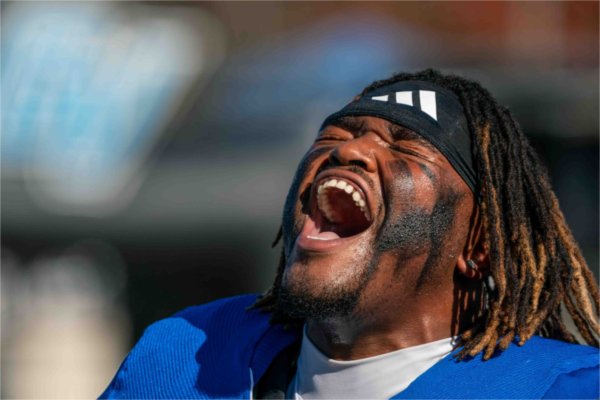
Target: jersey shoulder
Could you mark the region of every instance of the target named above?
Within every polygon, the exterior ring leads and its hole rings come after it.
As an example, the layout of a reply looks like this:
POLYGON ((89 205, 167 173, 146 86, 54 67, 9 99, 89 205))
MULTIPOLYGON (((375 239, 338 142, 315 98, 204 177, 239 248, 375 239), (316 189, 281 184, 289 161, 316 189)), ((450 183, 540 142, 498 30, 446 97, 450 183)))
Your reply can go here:
POLYGON ((574 344, 556 340, 538 337, 534 337, 530 341, 524 360, 526 362, 533 363, 539 370, 536 375, 540 382, 538 392, 542 398, 581 399, 597 399, 600 395, 600 354, 598 348, 585 345, 574 344))
POLYGON ((513 343, 505 350, 494 355, 491 359, 484 361, 481 354, 470 359, 459 361, 451 355, 440 361, 418 379, 396 398, 544 398, 552 398, 556 396, 564 398, 597 398, 599 354, 596 347, 579 345, 535 336, 522 346, 513 343))
POLYGON ((248 387, 248 365, 257 341, 269 328, 269 315, 256 310, 248 311, 248 307, 252 305, 256 299, 256 295, 244 295, 235 297, 222 299, 202 305, 187 308, 167 318, 156 322, 149 326, 122 364, 113 380, 101 398, 195 398, 207 391, 234 396, 244 392, 248 387), (244 378, 228 380, 228 393, 221 392, 215 385, 223 379, 216 379, 216 371, 244 378))

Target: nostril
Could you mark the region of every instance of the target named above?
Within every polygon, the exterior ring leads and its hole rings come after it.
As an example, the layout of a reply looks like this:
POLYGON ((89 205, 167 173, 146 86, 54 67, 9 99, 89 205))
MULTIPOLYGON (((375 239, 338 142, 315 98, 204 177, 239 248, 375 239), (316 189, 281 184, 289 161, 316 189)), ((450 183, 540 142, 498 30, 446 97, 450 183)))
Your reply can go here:
POLYGON ((330 165, 335 166, 341 166, 342 164, 342 162, 339 157, 337 151, 332 151, 329 156, 329 158, 328 160, 330 165))
POLYGON ((361 160, 351 160, 349 163, 350 165, 357 166, 365 170, 369 169, 368 168, 366 162, 365 162, 361 160))

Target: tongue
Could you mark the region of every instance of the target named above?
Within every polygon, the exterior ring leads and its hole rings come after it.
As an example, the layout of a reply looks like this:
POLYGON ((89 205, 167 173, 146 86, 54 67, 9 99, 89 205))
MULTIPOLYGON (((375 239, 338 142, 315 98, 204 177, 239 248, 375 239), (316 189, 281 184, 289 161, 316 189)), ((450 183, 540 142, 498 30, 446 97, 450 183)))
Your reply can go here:
POLYGON ((331 240, 338 239, 341 237, 336 233, 329 229, 318 226, 322 224, 320 221, 318 225, 311 217, 309 217, 306 222, 301 234, 306 236, 312 239, 321 240, 331 240))
POLYGON ((309 235, 309 237, 313 239, 324 240, 330 240, 339 239, 340 237, 339 235, 334 232, 330 231, 326 231, 322 232, 316 232, 309 235))

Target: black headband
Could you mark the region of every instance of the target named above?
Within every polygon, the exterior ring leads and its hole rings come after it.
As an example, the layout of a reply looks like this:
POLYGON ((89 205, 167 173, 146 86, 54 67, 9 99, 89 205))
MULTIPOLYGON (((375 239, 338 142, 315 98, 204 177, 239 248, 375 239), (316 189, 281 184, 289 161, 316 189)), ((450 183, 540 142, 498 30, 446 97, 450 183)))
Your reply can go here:
POLYGON ((473 164, 471 149, 471 140, 465 115, 461 104, 455 94, 448 90, 431 83, 422 81, 400 81, 371 91, 347 105, 339 111, 326 118, 320 129, 333 123, 340 118, 348 116, 372 116, 379 117, 414 131, 434 145, 447 159, 473 192, 476 193, 476 173, 473 164))

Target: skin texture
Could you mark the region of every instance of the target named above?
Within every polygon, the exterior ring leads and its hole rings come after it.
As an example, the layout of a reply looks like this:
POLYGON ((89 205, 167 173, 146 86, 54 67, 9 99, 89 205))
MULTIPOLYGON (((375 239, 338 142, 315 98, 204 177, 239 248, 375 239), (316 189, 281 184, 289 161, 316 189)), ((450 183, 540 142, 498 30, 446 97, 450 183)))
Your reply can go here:
POLYGON ((322 352, 334 359, 345 360, 359 359, 456 335, 474 318, 468 302, 478 298, 479 279, 483 276, 486 255, 484 246, 480 242, 480 226, 473 194, 443 155, 417 134, 380 118, 370 117, 347 117, 323 129, 301 162, 289 192, 284 210, 283 227, 284 249, 287 262, 279 295, 280 304, 293 316, 306 318, 309 337, 322 352), (367 229, 341 245, 326 251, 307 250, 300 245, 298 239, 315 199, 313 193, 315 178, 324 171, 335 174, 342 171, 362 180, 373 222, 367 229), (465 264, 469 257, 482 264, 481 270, 471 270, 465 264))

